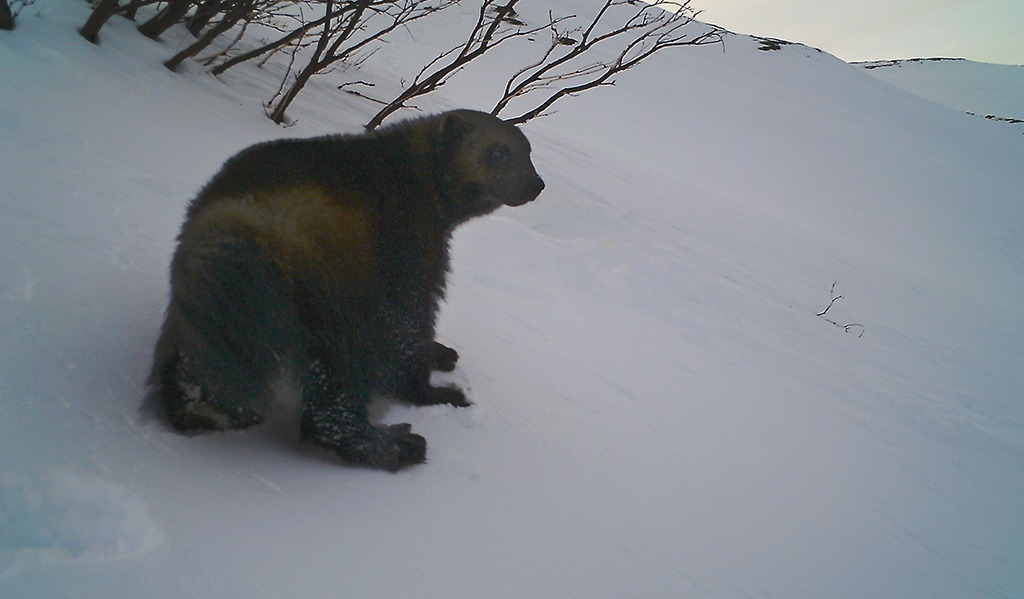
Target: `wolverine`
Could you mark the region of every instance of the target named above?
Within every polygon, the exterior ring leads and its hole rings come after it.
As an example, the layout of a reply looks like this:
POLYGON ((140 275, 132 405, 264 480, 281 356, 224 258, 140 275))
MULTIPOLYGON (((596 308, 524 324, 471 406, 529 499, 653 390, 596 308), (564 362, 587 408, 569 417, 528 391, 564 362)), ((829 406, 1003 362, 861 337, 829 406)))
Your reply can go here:
POLYGON ((407 424, 373 425, 366 409, 373 396, 386 395, 420 405, 470 405, 459 388, 431 386, 431 370, 453 370, 458 353, 435 341, 436 313, 445 292, 451 234, 457 225, 505 206, 519 206, 534 200, 545 187, 530 159, 531 146, 519 128, 485 112, 458 110, 403 122, 364 134, 276 140, 255 145, 230 158, 189 205, 170 268, 170 299, 148 382, 172 426, 180 430, 244 428, 262 422, 271 408, 273 383, 284 372, 292 372, 301 387, 300 437, 355 464, 391 470, 426 461, 426 441, 407 424))

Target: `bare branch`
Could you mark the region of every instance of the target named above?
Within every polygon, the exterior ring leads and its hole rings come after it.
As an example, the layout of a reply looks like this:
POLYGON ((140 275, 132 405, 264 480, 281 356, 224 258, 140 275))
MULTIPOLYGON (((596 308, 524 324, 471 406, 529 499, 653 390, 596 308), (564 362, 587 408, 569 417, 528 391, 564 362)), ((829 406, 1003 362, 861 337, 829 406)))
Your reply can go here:
POLYGON ((219 75, 231 68, 241 63, 258 57, 262 55, 279 49, 305 37, 312 30, 332 22, 350 12, 356 7, 357 3, 349 0, 332 9, 328 9, 323 17, 303 23, 297 28, 290 30, 287 34, 276 40, 230 59, 211 70, 214 75, 219 75))
MULTIPOLYGON (((300 70, 290 88, 282 94, 278 103, 269 115, 276 123, 284 122, 286 109, 312 76, 323 72, 336 63, 346 61, 398 28, 454 5, 458 0, 356 0, 347 4, 351 10, 334 21, 326 20, 312 54, 304 68, 300 70), (362 37, 358 42, 352 43, 356 31, 364 31, 373 17, 387 21, 371 33, 362 37)), ((333 0, 327 0, 328 14, 332 13, 333 0)))
POLYGON ((164 63, 168 69, 174 70, 186 59, 196 55, 211 44, 217 37, 226 32, 245 17, 255 6, 258 0, 236 0, 219 4, 216 8, 227 10, 222 15, 220 20, 199 37, 195 42, 164 63))
POLYGON ((464 43, 442 53, 430 61, 420 71, 410 85, 373 117, 364 127, 368 130, 373 130, 389 116, 406 106, 407 102, 413 98, 433 92, 455 74, 489 50, 511 39, 527 36, 547 28, 548 24, 531 28, 527 27, 515 18, 514 7, 519 0, 509 0, 503 5, 497 5, 497 0, 484 0, 481 5, 476 22, 464 43), (501 25, 508 23, 512 29, 501 30, 501 25))
POLYGON ((138 8, 147 5, 156 4, 160 0, 136 0, 120 6, 119 0, 98 0, 94 5, 91 13, 83 27, 79 29, 79 33, 86 39, 94 44, 99 43, 99 32, 109 19, 116 14, 126 14, 133 15, 138 8))
POLYGON ((831 300, 827 307, 821 312, 816 315, 820 317, 824 316, 836 301, 845 297, 841 295, 837 296, 834 293, 837 282, 836 280, 832 285, 831 292, 831 300))
MULTIPOLYGON (((826 321, 833 325, 843 329, 847 333, 851 332, 851 329, 858 328, 860 329, 860 333, 858 334, 858 338, 863 337, 866 329, 862 324, 858 323, 838 324, 840 323, 825 317, 826 321)), ((835 288, 837 284, 837 281, 833 282, 830 294, 831 296, 831 300, 827 307, 821 312, 816 315, 823 318, 836 301, 845 297, 841 295, 835 295, 835 288)))
POLYGON ((666 48, 681 46, 695 46, 721 42, 722 31, 713 27, 693 36, 687 36, 683 29, 692 22, 696 13, 688 9, 688 2, 672 5, 678 12, 667 12, 657 5, 642 4, 623 21, 602 32, 600 26, 605 18, 611 16, 611 10, 635 5, 631 0, 606 0, 585 28, 561 29, 557 27, 558 20, 551 19, 551 42, 540 60, 518 71, 509 78, 502 96, 491 111, 496 116, 513 101, 544 89, 557 88, 555 92, 529 110, 507 121, 519 124, 541 115, 557 100, 594 88, 614 84, 613 76, 635 66, 655 53, 666 48), (621 41, 620 50, 610 59, 582 62, 586 57, 593 56, 589 51, 599 46, 605 46, 614 41, 621 41))

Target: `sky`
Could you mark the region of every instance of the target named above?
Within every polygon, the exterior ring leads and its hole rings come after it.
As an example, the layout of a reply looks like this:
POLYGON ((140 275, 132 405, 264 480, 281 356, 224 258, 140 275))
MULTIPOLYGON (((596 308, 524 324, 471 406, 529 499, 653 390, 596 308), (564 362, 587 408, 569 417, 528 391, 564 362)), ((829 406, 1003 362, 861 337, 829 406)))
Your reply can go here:
POLYGON ((1019 65, 1024 63, 1024 0, 861 0, 855 3, 844 0, 692 0, 691 7, 701 11, 700 20, 716 24, 732 31, 799 42, 824 50, 844 60, 853 61, 927 57, 958 57, 981 62, 1019 65))

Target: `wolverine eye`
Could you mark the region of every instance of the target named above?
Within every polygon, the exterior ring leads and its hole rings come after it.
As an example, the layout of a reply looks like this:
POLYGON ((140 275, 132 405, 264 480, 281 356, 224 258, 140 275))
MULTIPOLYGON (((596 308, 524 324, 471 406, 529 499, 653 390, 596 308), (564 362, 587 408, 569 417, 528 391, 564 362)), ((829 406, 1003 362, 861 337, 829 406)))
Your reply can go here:
POLYGON ((506 159, 508 152, 508 148, 501 144, 493 144, 487 148, 485 155, 485 159, 487 166, 493 168, 498 166, 506 159))

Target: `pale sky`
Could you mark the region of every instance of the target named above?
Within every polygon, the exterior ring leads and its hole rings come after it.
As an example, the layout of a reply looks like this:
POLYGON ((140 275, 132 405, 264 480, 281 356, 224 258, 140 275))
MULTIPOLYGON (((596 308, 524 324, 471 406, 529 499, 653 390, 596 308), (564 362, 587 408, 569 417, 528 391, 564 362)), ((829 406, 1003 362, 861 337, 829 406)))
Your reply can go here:
POLYGON ((1024 65, 1024 0, 692 0, 690 7, 702 11, 699 20, 717 24, 731 31, 800 42, 826 51, 846 61, 928 57, 960 57, 981 62, 1024 65))

